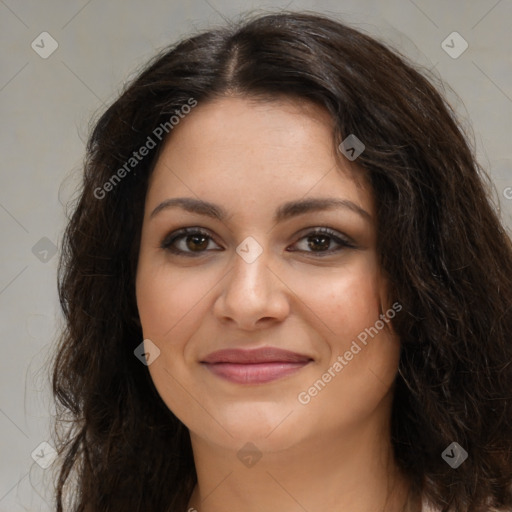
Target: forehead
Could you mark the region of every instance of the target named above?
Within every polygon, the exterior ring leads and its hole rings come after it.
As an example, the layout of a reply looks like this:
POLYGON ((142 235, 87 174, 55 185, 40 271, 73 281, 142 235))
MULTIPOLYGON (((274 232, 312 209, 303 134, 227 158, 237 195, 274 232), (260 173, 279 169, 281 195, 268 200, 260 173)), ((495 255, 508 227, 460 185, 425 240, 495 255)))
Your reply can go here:
POLYGON ((361 173, 357 166, 340 155, 333 138, 333 121, 326 110, 311 103, 288 99, 265 101, 236 97, 225 97, 200 104, 174 127, 163 147, 150 179, 147 202, 152 204, 169 196, 188 195, 222 201, 244 200, 262 204, 312 195, 342 196, 362 205, 367 211, 374 209, 371 193, 361 177, 361 173))

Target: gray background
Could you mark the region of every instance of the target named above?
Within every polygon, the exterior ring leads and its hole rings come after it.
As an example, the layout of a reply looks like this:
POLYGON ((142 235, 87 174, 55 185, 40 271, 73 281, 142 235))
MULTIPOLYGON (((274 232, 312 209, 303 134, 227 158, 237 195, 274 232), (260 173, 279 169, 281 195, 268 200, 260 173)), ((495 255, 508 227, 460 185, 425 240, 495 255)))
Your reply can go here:
POLYGON ((52 510, 51 472, 57 464, 44 469, 35 461, 52 461, 47 447, 31 455, 42 442, 52 443, 50 429, 53 408, 48 376, 48 363, 56 333, 62 322, 56 293, 56 269, 58 257, 52 250, 60 242, 65 222, 64 204, 71 199, 78 180, 90 123, 117 94, 122 86, 155 51, 187 33, 222 23, 223 17, 233 18, 248 10, 267 11, 306 9, 331 14, 395 46, 420 65, 429 68, 444 84, 445 93, 470 131, 481 164, 490 171, 495 187, 495 202, 501 206, 504 223, 512 227, 512 165, 511 133, 512 105, 511 36, 512 0, 438 0, 252 1, 210 0, 172 1, 71 0, 0 0, 0 29, 2 48, 0 59, 0 127, 1 161, 0 224, 2 236, 0 278, 0 311, 3 357, 0 361, 0 512, 52 510), (459 32, 470 47, 456 59, 448 55, 440 44, 454 31, 459 32), (30 46, 33 41, 48 50, 49 41, 38 36, 46 30, 58 43, 58 49, 45 60, 30 46))

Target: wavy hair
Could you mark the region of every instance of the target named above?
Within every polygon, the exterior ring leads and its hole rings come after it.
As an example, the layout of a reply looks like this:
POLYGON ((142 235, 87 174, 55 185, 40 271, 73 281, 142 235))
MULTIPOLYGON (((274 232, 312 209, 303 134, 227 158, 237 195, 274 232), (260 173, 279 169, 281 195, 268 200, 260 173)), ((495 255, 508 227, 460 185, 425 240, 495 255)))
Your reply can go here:
POLYGON ((184 511, 197 479, 188 430, 167 407, 155 389, 147 368, 133 354, 143 337, 135 300, 135 275, 145 197, 149 177, 168 133, 137 163, 130 160, 152 133, 193 98, 198 104, 231 94, 268 101, 281 97, 313 102, 328 111, 334 122, 333 142, 337 144, 349 134, 355 134, 367 147, 356 162, 375 198, 377 211, 377 248, 382 268, 389 274, 392 299, 400 301, 404 311, 392 322, 402 344, 392 412, 392 441, 396 459, 416 492, 442 511, 472 512, 512 509, 512 245, 493 204, 488 177, 475 160, 474 152, 452 109, 425 74, 396 51, 379 41, 336 20, 309 12, 285 12, 255 16, 189 37, 159 52, 139 73, 97 121, 88 140, 83 180, 63 237, 58 283, 65 323, 52 365, 52 382, 57 410, 55 429, 58 436, 59 472, 56 484, 57 512, 62 512, 68 491, 72 511, 184 511), (454 441, 468 451, 468 459, 453 470, 440 455, 454 441), (128 162, 135 164, 114 183, 112 176, 128 162))

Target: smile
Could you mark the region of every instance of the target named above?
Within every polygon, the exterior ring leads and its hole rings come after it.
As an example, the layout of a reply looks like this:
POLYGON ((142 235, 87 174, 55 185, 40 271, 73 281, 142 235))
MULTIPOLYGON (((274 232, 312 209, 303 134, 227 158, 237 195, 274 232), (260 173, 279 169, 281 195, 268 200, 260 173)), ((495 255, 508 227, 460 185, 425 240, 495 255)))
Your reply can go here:
POLYGON ((265 347, 252 350, 228 349, 212 353, 201 362, 210 371, 217 376, 234 383, 243 384, 261 384, 273 381, 295 373, 312 361, 311 357, 271 347, 265 347))

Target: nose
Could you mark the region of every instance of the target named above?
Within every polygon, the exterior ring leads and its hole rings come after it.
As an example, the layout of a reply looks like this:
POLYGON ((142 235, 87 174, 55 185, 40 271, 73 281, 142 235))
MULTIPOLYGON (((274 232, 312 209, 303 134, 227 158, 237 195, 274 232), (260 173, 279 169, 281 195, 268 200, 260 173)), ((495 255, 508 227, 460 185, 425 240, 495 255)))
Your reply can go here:
POLYGON ((220 283, 221 291, 215 301, 213 308, 214 315, 222 322, 235 324, 239 330, 252 330, 283 321, 289 313, 290 307, 289 295, 290 291, 276 271, 271 269, 270 261, 264 251, 256 260, 249 263, 235 253, 233 267, 225 276, 220 283))

